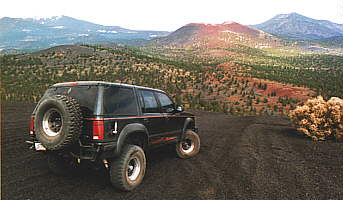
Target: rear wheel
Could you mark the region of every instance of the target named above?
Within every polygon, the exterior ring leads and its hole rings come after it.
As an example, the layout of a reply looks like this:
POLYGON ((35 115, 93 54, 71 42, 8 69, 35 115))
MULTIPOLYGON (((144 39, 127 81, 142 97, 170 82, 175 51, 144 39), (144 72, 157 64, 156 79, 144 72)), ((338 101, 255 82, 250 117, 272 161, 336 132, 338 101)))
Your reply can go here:
POLYGON ((141 147, 134 145, 126 145, 123 149, 121 155, 110 163, 110 177, 112 185, 118 189, 125 191, 130 191, 137 187, 141 183, 143 179, 145 174, 146 164, 146 158, 143 150, 141 147))
POLYGON ((198 135, 198 134, 191 130, 187 130, 185 134, 185 138, 183 140, 176 143, 176 152, 178 156, 179 157, 185 159, 185 158, 189 158, 194 156, 199 152, 200 148, 200 139, 198 135))
POLYGON ((58 150, 65 149, 69 147, 75 143, 79 138, 81 132, 82 126, 82 115, 80 107, 76 100, 68 96, 60 95, 53 95, 45 98, 39 105, 37 109, 35 118, 36 136, 37 140, 44 146, 49 150, 58 150))

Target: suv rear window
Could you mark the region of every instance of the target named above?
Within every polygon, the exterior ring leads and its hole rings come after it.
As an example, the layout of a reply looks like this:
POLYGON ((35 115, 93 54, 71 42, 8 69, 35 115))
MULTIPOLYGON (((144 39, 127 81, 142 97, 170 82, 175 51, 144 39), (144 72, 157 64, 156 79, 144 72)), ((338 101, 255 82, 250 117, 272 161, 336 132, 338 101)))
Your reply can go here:
POLYGON ((45 95, 55 95, 59 94, 69 96, 77 100, 78 103, 80 104, 81 110, 84 116, 89 116, 94 114, 94 113, 98 91, 98 87, 92 86, 75 86, 71 87, 65 87, 49 88, 45 95))
POLYGON ((108 115, 137 115, 138 111, 137 108, 137 104, 134 92, 132 88, 116 87, 105 87, 104 93, 103 106, 103 114, 108 115))

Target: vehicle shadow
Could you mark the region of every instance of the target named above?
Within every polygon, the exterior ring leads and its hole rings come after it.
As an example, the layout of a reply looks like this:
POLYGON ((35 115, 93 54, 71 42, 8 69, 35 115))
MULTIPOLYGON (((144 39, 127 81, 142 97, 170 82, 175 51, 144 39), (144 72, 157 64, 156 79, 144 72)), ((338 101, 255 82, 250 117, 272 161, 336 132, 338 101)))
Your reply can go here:
MULTIPOLYGON (((82 182, 82 184, 90 186, 92 185, 101 186, 102 188, 107 187, 105 188, 111 189, 116 192, 120 192, 119 190, 113 189, 113 186, 111 185, 109 171, 105 166, 100 164, 96 167, 87 163, 80 166, 78 172, 69 176, 70 181, 76 182, 82 182)), ((176 145, 166 145, 160 148, 156 148, 146 152, 146 162, 147 160, 146 175, 144 176, 148 176, 153 173, 154 168, 158 168, 164 161, 168 162, 174 159, 177 159, 176 154, 174 149, 176 145)))

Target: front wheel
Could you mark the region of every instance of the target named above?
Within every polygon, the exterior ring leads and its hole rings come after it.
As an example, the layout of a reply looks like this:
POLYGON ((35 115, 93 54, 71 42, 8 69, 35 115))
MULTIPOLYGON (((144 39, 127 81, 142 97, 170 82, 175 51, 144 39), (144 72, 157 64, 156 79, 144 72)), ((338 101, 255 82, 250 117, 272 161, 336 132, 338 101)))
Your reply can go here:
POLYGON ((141 147, 134 145, 126 145, 123 149, 121 155, 110 163, 110 179, 113 186, 123 191, 130 191, 137 187, 141 183, 143 179, 145 174, 146 164, 146 158, 143 150, 141 147))
POLYGON ((176 152, 178 156, 179 157, 184 159, 189 158, 194 156, 199 152, 200 148, 200 139, 198 135, 198 134, 191 130, 187 130, 185 134, 185 138, 183 140, 176 143, 176 152))

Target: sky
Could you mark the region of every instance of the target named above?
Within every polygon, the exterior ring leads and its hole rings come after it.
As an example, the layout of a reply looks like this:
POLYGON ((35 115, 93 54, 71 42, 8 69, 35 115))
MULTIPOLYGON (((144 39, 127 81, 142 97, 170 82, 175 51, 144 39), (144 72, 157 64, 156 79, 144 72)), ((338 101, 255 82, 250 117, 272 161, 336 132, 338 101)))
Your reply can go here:
POLYGON ((263 22, 273 17, 278 14, 284 14, 294 12, 316 19, 328 20, 337 23, 343 23, 343 18, 342 14, 343 0, 283 0, 279 1, 275 0, 184 0, 172 0, 168 1, 164 0, 91 0, 56 0, 52 1, 46 0, 1 0, 0 5, 0 17, 37 18, 63 15, 92 22, 97 24, 119 26, 126 28, 137 30, 158 30, 173 31, 189 23, 212 23, 216 24, 228 21, 234 21, 245 25, 258 24, 263 22))

